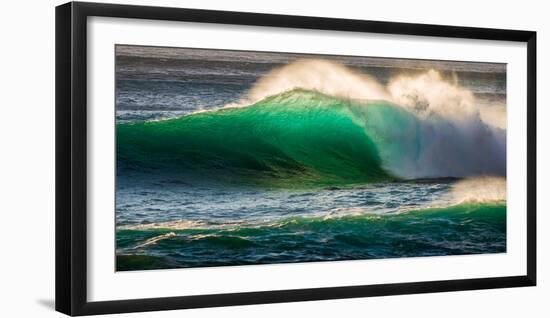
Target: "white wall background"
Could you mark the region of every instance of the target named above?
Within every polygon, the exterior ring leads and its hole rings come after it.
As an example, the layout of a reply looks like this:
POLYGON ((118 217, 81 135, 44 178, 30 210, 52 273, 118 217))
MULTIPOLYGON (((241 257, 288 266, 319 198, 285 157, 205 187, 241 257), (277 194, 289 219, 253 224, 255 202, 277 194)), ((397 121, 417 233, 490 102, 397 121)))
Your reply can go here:
MULTIPOLYGON (((0 14, 0 88, 0 243, 0 317, 59 317, 64 316, 53 311, 54 295, 54 7, 63 1, 27 1, 9 2, 4 5, 0 14)), ((377 316, 396 317, 400 316, 417 317, 548 317, 550 313, 550 278, 548 270, 550 234, 544 230, 550 226, 546 213, 550 207, 550 183, 550 167, 544 162, 550 162, 550 145, 544 138, 550 136, 550 126, 544 122, 550 115, 550 110, 546 106, 550 101, 550 93, 546 88, 550 79, 549 58, 550 54, 550 25, 545 1, 508 1, 432 1, 416 0, 355 1, 351 0, 325 1, 287 0, 266 1, 238 0, 141 1, 133 0, 120 1, 108 0, 119 3, 146 4, 196 8, 319 16, 501 28, 538 30, 538 208, 539 278, 538 287, 416 295, 280 304, 120 315, 116 317, 220 317, 295 317, 299 315, 323 317, 340 316, 352 317, 377 316)))

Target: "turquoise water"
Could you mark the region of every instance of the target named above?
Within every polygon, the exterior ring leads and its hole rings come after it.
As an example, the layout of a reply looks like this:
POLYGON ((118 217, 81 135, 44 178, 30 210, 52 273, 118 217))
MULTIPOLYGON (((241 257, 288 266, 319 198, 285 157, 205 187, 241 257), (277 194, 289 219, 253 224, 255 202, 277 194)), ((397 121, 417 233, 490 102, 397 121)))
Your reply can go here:
MULTIPOLYGON (((184 177, 193 178, 188 174, 199 174, 201 179, 211 177, 219 181, 267 185, 291 187, 300 187, 315 184, 345 184, 378 181, 392 178, 383 168, 375 145, 362 126, 356 123, 351 112, 357 105, 316 93, 303 91, 292 91, 281 95, 269 98, 249 107, 223 109, 211 112, 198 113, 167 120, 117 125, 117 158, 122 168, 138 167, 141 171, 145 169, 154 170, 158 174, 180 174, 184 177)), ((384 112, 387 105, 377 104, 373 111, 384 112)))

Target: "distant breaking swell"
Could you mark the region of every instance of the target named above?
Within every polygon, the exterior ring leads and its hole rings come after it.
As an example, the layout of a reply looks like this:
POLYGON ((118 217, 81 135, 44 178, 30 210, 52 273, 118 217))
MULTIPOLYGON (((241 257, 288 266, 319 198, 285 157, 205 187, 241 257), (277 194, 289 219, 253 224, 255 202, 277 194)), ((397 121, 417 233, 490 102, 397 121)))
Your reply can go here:
POLYGON ((117 168, 123 170, 146 171, 150 170, 183 178, 197 177, 228 181, 247 180, 257 183, 280 184, 352 184, 397 179, 464 177, 487 175, 505 176, 506 163, 506 130, 486 124, 476 116, 469 117, 447 118, 442 115, 421 116, 406 108, 384 101, 358 101, 331 96, 314 91, 294 89, 261 100, 247 107, 229 107, 207 112, 196 113, 173 119, 157 121, 117 124, 117 168))

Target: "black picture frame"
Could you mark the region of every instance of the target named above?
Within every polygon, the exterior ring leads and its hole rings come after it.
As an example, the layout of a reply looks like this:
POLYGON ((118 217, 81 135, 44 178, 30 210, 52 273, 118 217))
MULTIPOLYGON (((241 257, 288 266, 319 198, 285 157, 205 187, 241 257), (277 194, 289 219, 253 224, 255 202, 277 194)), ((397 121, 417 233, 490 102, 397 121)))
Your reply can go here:
POLYGON ((407 294, 528 286, 536 286, 536 32, 526 31, 357 20, 205 10, 174 8, 71 2, 56 7, 56 207, 56 291, 55 302, 56 310, 69 315, 84 315, 254 304, 407 294), (243 25, 359 32, 405 35, 526 42, 527 46, 527 210, 527 274, 522 276, 450 280, 356 286, 269 291, 124 300, 89 302, 87 298, 87 131, 87 73, 87 18, 91 16, 243 25))

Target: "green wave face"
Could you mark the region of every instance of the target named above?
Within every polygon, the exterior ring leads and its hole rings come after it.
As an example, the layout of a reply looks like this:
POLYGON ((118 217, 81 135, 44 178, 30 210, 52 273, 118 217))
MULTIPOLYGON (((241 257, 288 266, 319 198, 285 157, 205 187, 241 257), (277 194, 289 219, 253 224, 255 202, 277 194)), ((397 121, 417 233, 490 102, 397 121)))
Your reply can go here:
MULTIPOLYGON (((317 184, 350 184, 379 181, 391 178, 382 165, 380 154, 370 135, 383 141, 391 137, 384 127, 388 124, 407 127, 415 124, 414 117, 386 103, 366 104, 356 103, 312 92, 296 90, 269 98, 250 106, 241 108, 226 108, 211 112, 197 113, 174 119, 152 122, 117 124, 116 130, 117 146, 117 163, 119 169, 153 170, 157 173, 165 173, 187 177, 213 178, 230 182, 247 181, 259 184, 294 186, 317 184), (365 116, 370 120, 364 121, 365 116)), ((392 148, 390 139, 386 151, 400 151, 392 148)))
POLYGON ((148 268, 165 268, 299 262, 327 260, 373 259, 380 258, 501 253, 506 251, 506 203, 487 203, 483 204, 463 204, 447 207, 416 210, 399 214, 377 215, 368 214, 344 216, 332 218, 320 217, 290 217, 260 225, 241 225, 221 229, 209 228, 130 230, 117 230, 117 270, 128 270, 148 268), (143 246, 144 241, 168 233, 174 234, 151 245, 143 246), (153 257, 156 255, 171 255, 163 257, 153 257), (178 253, 168 253, 177 249, 178 253))

